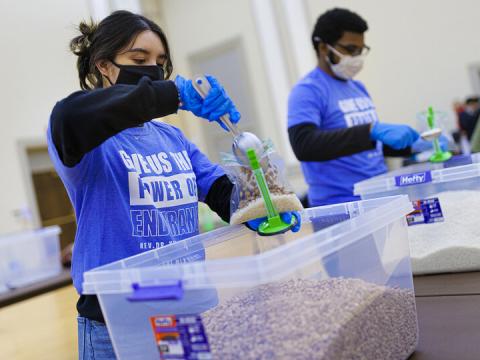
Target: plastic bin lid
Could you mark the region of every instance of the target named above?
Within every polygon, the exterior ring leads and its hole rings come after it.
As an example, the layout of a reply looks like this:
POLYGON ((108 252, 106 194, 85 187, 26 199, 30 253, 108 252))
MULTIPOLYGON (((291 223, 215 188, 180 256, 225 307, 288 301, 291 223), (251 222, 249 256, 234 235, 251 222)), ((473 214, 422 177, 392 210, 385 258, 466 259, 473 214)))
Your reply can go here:
POLYGON ((103 266, 84 273, 83 294, 94 294, 127 293, 132 292, 132 284, 138 284, 142 286, 153 286, 172 279, 181 280, 185 289, 196 289, 218 287, 254 286, 259 284, 282 279, 299 269, 315 263, 319 264, 321 259, 346 247, 401 218, 413 210, 411 203, 406 195, 381 198, 307 209, 302 212, 302 220, 305 225, 324 217, 348 214, 349 219, 304 236, 293 233, 269 237, 259 237, 242 225, 230 226, 206 233, 103 266), (229 247, 239 246, 243 240, 241 236, 252 237, 260 244, 266 242, 277 244, 262 250, 253 246, 249 255, 211 259, 208 255, 206 260, 196 261, 195 255, 204 250, 208 253, 213 248, 220 247, 220 253, 229 247), (291 236, 292 241, 285 241, 285 235, 291 236))
POLYGON ((359 182, 354 185, 354 194, 358 196, 387 192, 405 186, 412 186, 421 185, 427 183, 442 183, 463 180, 480 176, 480 153, 466 156, 457 156, 444 163, 425 163, 412 165, 402 168, 359 182))

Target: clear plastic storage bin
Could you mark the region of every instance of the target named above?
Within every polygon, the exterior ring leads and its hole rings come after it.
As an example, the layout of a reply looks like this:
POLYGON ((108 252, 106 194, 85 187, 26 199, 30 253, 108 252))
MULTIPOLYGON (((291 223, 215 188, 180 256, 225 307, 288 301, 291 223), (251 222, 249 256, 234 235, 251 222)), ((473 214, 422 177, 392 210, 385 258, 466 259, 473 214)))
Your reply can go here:
POLYGON ((0 294, 7 292, 9 290, 7 286, 5 276, 5 272, 3 268, 1 262, 0 265, 0 294))
POLYGON ((471 155, 454 157, 450 160, 443 163, 424 163, 407 166, 354 184, 354 194, 359 196, 363 199, 370 199, 380 197, 407 194, 412 201, 424 198, 430 195, 444 191, 455 190, 477 190, 480 186, 480 153, 471 155))
MULTIPOLYGON (((18 288, 56 275, 60 273, 62 268, 61 264, 59 235, 61 230, 57 225, 36 230, 27 231, 0 236, 0 280, 2 280, 5 288, 18 288)), ((2 286, 0 281, 0 292, 2 286)))
POLYGON ((477 224, 478 212, 480 205, 480 153, 469 156, 463 156, 455 157, 444 163, 435 164, 427 163, 408 166, 355 184, 354 193, 364 199, 368 199, 405 194, 409 196, 415 207, 415 212, 408 216, 412 264, 414 274, 423 274, 480 270, 480 229, 477 224))
POLYGON ((83 294, 97 294, 107 324, 116 354, 119 359, 343 359, 357 358, 406 359, 416 348, 418 331, 405 215, 413 210, 406 195, 307 209, 302 213, 303 225, 301 231, 268 237, 259 236, 242 225, 226 227, 91 270, 84 274, 83 294))

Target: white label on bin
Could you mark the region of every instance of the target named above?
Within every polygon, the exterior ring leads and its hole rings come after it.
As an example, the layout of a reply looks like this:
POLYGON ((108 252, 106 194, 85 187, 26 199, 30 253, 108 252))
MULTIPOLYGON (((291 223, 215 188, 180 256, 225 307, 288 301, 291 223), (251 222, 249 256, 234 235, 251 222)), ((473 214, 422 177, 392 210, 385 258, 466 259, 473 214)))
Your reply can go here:
POLYGON ((398 176, 395 177, 395 184, 399 187, 408 186, 426 183, 431 182, 432 180, 431 172, 429 171, 425 171, 427 172, 422 172, 402 175, 398 176))
POLYGON ((440 222, 444 222, 444 218, 439 199, 437 198, 429 198, 420 200, 412 201, 415 210, 411 213, 406 216, 408 225, 409 226, 421 224, 428 224, 440 222))
POLYGON ((192 314, 194 315, 162 315, 151 317, 150 321, 155 335, 155 339, 161 360, 180 359, 197 359, 208 360, 212 359, 209 344, 200 315, 192 314))

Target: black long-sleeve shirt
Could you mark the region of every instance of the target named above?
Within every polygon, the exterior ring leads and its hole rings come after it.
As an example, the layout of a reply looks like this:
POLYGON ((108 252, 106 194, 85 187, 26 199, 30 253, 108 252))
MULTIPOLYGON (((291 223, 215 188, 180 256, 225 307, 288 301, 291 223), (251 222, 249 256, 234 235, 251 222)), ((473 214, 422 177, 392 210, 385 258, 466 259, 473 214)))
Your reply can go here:
POLYGON ((139 85, 116 85, 108 88, 89 91, 77 91, 56 104, 51 115, 51 129, 55 146, 64 165, 71 167, 79 163, 84 155, 111 137, 125 129, 140 125, 155 118, 164 116, 177 112, 179 103, 178 94, 175 84, 171 81, 152 81, 145 77, 140 80, 139 85))
MULTIPOLYGON (((323 130, 312 124, 305 123, 290 127, 288 130, 290 142, 295 155, 299 161, 329 161, 340 157, 352 155, 360 152, 375 149, 376 143, 370 139, 370 125, 366 124, 343 129, 329 130, 323 130)), ((412 152, 410 147, 402 150, 396 150, 384 145, 383 150, 385 156, 410 156, 412 152)))
MULTIPOLYGON (((175 84, 170 81, 152 81, 145 77, 136 85, 116 85, 108 88, 89 91, 78 91, 57 103, 52 113, 50 123, 51 133, 54 145, 63 164, 68 167, 73 167, 79 163, 86 154, 94 149, 111 137, 128 128, 139 126, 152 119, 174 113, 178 110, 179 99, 175 84)), ((229 201, 233 185, 225 174, 216 180, 209 189, 205 202, 211 209, 219 214, 222 219, 228 222, 230 217, 230 205, 229 201)), ((77 309, 80 315, 98 321, 104 321, 96 296, 88 295, 81 295, 77 305, 77 309)))

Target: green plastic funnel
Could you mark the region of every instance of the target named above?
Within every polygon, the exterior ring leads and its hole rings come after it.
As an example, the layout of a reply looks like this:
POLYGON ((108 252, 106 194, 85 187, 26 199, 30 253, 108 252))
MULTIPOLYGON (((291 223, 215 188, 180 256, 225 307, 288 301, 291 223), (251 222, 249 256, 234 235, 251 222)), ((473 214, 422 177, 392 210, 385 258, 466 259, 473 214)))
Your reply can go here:
POLYGON ((292 216, 291 223, 285 223, 276 209, 271 199, 270 192, 262 169, 260 165, 255 150, 252 148, 248 148, 246 152, 250 166, 255 176, 257 184, 263 199, 267 212, 267 219, 259 225, 257 232, 261 235, 265 236, 274 235, 286 232, 292 228, 296 224, 296 219, 292 216))
MULTIPOLYGON (((443 151, 440 146, 438 138, 435 138, 431 141, 433 141, 434 153, 429 159, 430 162, 436 163, 443 162, 448 160, 452 157, 452 153, 448 151, 443 151)), ((433 107, 429 106, 427 113, 427 123, 431 131, 435 128, 435 117, 433 107)))

